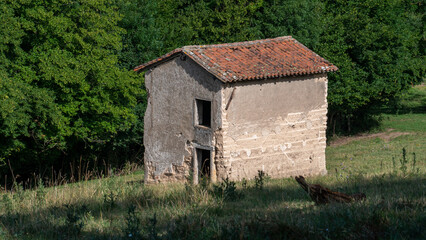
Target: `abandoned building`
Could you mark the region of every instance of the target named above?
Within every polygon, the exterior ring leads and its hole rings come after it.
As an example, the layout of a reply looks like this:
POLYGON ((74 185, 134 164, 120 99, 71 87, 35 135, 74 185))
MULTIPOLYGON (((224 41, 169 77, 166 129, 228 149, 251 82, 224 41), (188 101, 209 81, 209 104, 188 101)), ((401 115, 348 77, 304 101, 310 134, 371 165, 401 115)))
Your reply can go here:
POLYGON ((228 177, 232 180, 253 179, 261 169, 270 176, 275 178, 299 175, 326 174, 325 152, 326 144, 327 101, 327 73, 339 70, 335 66, 312 51, 290 36, 271 39, 212 45, 185 46, 135 68, 136 72, 145 72, 145 83, 148 94, 148 102, 144 120, 145 170, 145 182, 164 182, 193 180, 196 184, 202 176, 214 182, 228 177))

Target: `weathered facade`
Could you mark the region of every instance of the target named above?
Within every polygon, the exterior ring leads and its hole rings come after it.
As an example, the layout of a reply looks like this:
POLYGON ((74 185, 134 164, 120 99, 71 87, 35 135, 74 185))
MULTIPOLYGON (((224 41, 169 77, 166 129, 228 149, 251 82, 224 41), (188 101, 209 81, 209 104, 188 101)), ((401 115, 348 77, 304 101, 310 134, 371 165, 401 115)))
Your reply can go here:
POLYGON ((135 68, 135 71, 145 71, 145 82, 149 97, 144 121, 145 169, 145 182, 159 182, 184 181, 191 177, 196 184, 200 176, 205 176, 214 181, 228 177, 233 180, 250 179, 257 175, 259 169, 274 177, 284 177, 298 175, 326 174, 325 164, 327 97, 327 72, 336 71, 336 67, 311 51, 289 36, 279 38, 228 44, 183 47, 152 61, 135 68))

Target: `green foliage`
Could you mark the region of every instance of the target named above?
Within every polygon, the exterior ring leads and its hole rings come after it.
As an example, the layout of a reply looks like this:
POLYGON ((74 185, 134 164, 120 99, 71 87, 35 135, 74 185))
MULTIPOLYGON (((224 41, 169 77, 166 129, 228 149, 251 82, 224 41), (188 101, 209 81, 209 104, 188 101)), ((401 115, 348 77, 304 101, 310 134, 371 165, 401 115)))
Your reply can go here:
POLYGON ((132 109, 136 102, 136 96, 140 93, 141 81, 136 75, 118 67, 118 53, 121 49, 121 36, 125 31, 117 25, 121 17, 110 0, 98 1, 93 0, 79 1, 64 0, 52 1, 5 0, 0 3, 1 19, 0 36, 5 36, 0 39, 0 159, 13 159, 12 166, 17 167, 21 164, 43 164, 50 159, 55 161, 59 154, 70 152, 72 157, 75 153, 70 149, 83 146, 91 149, 96 146, 104 144, 114 137, 117 132, 128 129, 136 119, 132 109))
POLYGON ((136 206, 132 205, 128 208, 126 219, 126 221, 125 238, 132 239, 141 239, 141 226, 140 221, 135 210, 136 210, 136 206))
POLYGON ((162 0, 159 5, 161 18, 160 26, 165 29, 164 45, 166 52, 172 49, 186 45, 220 43, 250 40, 256 38, 257 26, 254 25, 253 18, 256 12, 263 4, 263 0, 247 1, 249 0, 207 0, 203 1, 187 0, 162 0))
POLYGON ((206 191, 204 190, 208 190, 210 185, 210 181, 209 176, 200 176, 198 186, 199 184, 200 189, 206 191))
POLYGON ((152 240, 156 240, 160 239, 157 232, 157 225, 158 221, 157 220, 157 216, 155 212, 154 215, 152 218, 149 218, 149 222, 150 222, 149 226, 148 235, 148 239, 152 240))
POLYGON ((243 189, 247 189, 247 185, 248 185, 247 179, 243 178, 241 181, 241 184, 243 189))
POLYGON ((408 162, 406 154, 406 150, 404 147, 402 150, 402 159, 401 157, 400 162, 401 164, 400 169, 404 177, 406 175, 407 169, 408 168, 407 165, 408 162))
POLYGON ((13 203, 12 194, 6 193, 4 194, 3 194, 1 202, 1 209, 4 209, 4 213, 8 215, 14 210, 13 203))
POLYGON ((37 185, 36 196, 36 205, 39 206, 43 206, 46 200, 46 194, 47 192, 42 179, 40 178, 37 185))
POLYGON ((159 5, 161 1, 137 0, 116 0, 119 11, 123 14, 123 18, 118 23, 118 25, 127 31, 123 35, 123 47, 119 53, 119 65, 130 70, 139 65, 160 56, 164 52, 163 39, 166 34, 165 29, 160 27, 160 23, 162 16, 159 15, 159 5))
POLYGON ((84 218, 88 211, 88 209, 86 205, 79 206, 65 205, 66 211, 66 217, 65 226, 64 226, 69 235, 76 237, 80 235, 83 228, 85 224, 84 218))
POLYGON ((58 138, 57 132, 59 131, 58 127, 63 123, 61 113, 55 106, 53 93, 47 89, 42 89, 31 85, 20 79, 8 78, 5 73, 0 80, 0 150, 0 160, 6 161, 6 159, 25 150, 29 138, 36 142, 40 143, 39 147, 41 151, 56 146, 61 147, 61 143, 58 138))
POLYGON ((257 38, 267 38, 291 35, 299 41, 310 48, 314 48, 319 44, 321 35, 324 31, 325 26, 324 19, 324 3, 319 0, 265 0, 262 6, 257 13, 255 19, 256 25, 260 27, 260 34, 257 38))
POLYGON ((388 103, 413 84, 418 83, 424 78, 426 68, 424 52, 421 47, 424 37, 423 19, 424 14, 421 10, 421 4, 407 0, 382 1, 378 0, 364 1, 326 1, 326 28, 321 38, 321 44, 315 49, 318 53, 338 66, 340 71, 329 75, 329 91, 328 100, 330 105, 329 112, 330 123, 344 122, 339 126, 347 132, 351 132, 355 128, 361 128, 369 125, 369 116, 374 115, 378 106, 388 103), (351 128, 351 124, 357 124, 351 128))
MULTIPOLYGON (((420 168, 416 168, 417 165, 416 154, 415 152, 412 153, 411 172, 409 172, 409 160, 407 155, 407 151, 405 147, 403 147, 402 150, 402 158, 399 159, 400 165, 399 170, 401 171, 402 175, 402 177, 406 177, 406 176, 408 173, 413 174, 418 174, 418 173, 420 170, 420 168)), ((393 163, 394 167, 395 169, 395 163, 393 163)), ((395 171, 393 172, 396 172, 396 168, 395 171)))
POLYGON ((383 112, 394 114, 418 113, 426 113, 426 86, 424 82, 420 85, 418 85, 411 88, 406 92, 404 92, 397 97, 390 105, 383 109, 383 112))
POLYGON ((110 190, 109 193, 105 193, 103 197, 104 201, 104 205, 110 210, 116 206, 116 200, 118 196, 117 194, 110 190))
POLYGON ((258 174, 259 175, 255 176, 255 188, 261 190, 265 187, 264 186, 265 182, 269 180, 270 178, 264 171, 260 170, 258 170, 258 174))
POLYGON ((213 186, 213 191, 215 195, 222 199, 226 201, 234 201, 242 198, 244 195, 237 190, 236 183, 233 181, 229 180, 228 176, 225 180, 224 178, 221 183, 214 185, 213 186))

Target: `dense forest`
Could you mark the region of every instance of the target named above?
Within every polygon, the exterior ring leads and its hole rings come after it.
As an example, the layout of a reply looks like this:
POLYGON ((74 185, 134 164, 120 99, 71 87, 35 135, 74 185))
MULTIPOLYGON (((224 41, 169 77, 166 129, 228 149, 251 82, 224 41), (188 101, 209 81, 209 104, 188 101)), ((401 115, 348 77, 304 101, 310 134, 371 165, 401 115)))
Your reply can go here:
POLYGON ((134 67, 184 45, 207 44, 242 41, 290 35, 340 68, 339 72, 329 74, 329 107, 328 128, 331 133, 349 134, 371 127, 375 122, 376 110, 385 106, 397 107, 396 100, 409 87, 424 81, 426 68, 425 55, 425 6, 423 1, 413 0, 165 0, 0 0, 0 174, 2 181, 13 179, 22 180, 34 175, 50 177, 59 170, 69 174, 76 170, 118 167, 129 161, 140 161, 143 157, 143 118, 146 98, 142 74, 138 75, 132 71, 134 67))

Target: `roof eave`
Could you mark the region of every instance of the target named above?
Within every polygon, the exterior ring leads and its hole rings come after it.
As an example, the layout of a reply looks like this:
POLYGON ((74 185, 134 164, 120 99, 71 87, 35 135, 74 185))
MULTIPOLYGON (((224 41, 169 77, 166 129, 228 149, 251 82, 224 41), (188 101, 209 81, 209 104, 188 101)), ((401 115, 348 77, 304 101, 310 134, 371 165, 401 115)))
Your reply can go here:
MULTIPOLYGON (((333 72, 337 72, 339 70, 338 67, 334 66, 330 67, 328 68, 330 69, 314 72, 297 72, 286 74, 287 73, 283 74, 272 75, 253 77, 241 78, 231 79, 233 78, 228 78, 224 80, 220 80, 223 82, 228 83, 243 82, 241 81, 253 80, 272 79, 277 78, 292 77, 303 76, 319 74, 325 74, 333 72)), ((212 74, 216 76, 213 72, 212 74)))
POLYGON ((138 73, 145 71, 157 66, 174 58, 178 56, 183 53, 182 48, 178 48, 160 57, 145 63, 134 68, 133 71, 137 72, 138 73))

